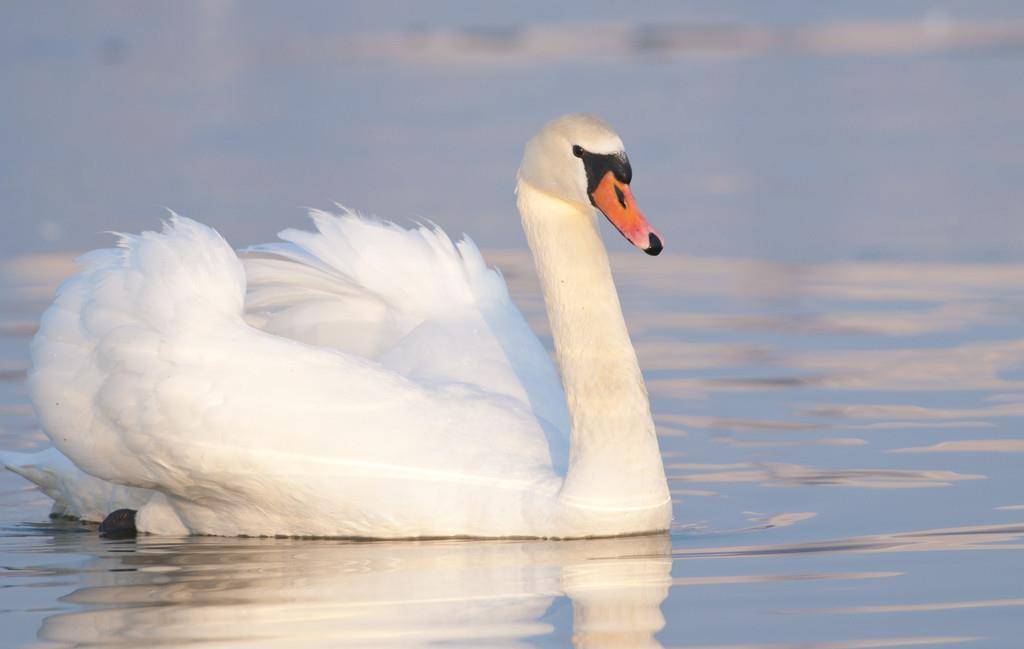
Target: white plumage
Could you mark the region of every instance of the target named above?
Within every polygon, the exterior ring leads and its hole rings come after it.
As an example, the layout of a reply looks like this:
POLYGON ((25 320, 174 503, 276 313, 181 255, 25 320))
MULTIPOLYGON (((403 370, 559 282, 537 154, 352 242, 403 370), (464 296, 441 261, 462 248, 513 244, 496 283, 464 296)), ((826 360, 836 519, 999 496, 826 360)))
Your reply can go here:
MULTIPOLYGON (((214 229, 173 215, 162 231, 120 236, 118 248, 92 252, 82 258, 83 270, 62 285, 32 344, 31 396, 44 429, 59 451, 35 459, 9 456, 0 460, 43 487, 62 512, 93 519, 104 507, 137 507, 140 531, 229 535, 285 534, 358 537, 503 536, 591 536, 665 529, 669 518, 660 459, 651 467, 650 443, 658 451, 638 369, 629 383, 639 382, 642 404, 626 394, 623 412, 639 418, 639 450, 622 449, 622 501, 594 492, 595 502, 566 497, 569 438, 576 435, 555 366, 510 299, 501 275, 488 267, 470 239, 454 243, 437 227, 407 228, 346 213, 313 212, 316 232, 286 230, 281 242, 254 247, 239 257, 214 229), (629 480, 631 463, 653 475, 639 490, 629 480)), ((578 226, 597 232, 591 215, 578 226)), ((520 180, 520 203, 531 190, 520 180)))

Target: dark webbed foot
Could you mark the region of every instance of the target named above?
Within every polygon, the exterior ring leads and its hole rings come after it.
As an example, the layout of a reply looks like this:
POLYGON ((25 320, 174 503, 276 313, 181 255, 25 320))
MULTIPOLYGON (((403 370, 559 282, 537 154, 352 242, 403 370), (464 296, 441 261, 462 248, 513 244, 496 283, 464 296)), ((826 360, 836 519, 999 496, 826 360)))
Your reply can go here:
POLYGON ((106 538, 117 539, 132 538, 137 535, 137 529, 135 524, 136 510, 128 509, 119 509, 109 514, 102 522, 99 527, 99 535, 106 538))

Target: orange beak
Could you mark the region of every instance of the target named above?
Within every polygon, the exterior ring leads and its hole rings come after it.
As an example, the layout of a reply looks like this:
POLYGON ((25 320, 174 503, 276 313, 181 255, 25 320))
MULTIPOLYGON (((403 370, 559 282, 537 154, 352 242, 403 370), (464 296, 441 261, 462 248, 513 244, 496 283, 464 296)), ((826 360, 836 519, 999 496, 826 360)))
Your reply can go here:
POLYGON ((590 196, 592 202, 608 219, 626 239, 650 255, 657 255, 663 250, 662 236, 652 227, 637 207, 629 185, 618 180, 612 171, 608 171, 600 181, 590 196))

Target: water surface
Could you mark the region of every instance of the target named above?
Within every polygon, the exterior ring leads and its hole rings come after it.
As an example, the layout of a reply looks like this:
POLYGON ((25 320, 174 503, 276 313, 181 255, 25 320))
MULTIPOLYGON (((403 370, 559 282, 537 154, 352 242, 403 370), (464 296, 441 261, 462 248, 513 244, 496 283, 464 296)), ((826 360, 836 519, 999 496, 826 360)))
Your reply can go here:
MULTIPOLYGON (((0 475, 0 599, 8 643, 75 643, 209 642, 217 646, 297 646, 462 644, 466 646, 883 647, 966 643, 980 647, 1009 647, 1021 630, 1024 512, 1021 478, 1024 343, 1018 291, 1024 264, 948 264, 860 262, 805 265, 672 255, 656 261, 623 252, 614 258, 627 316, 647 375, 675 505, 675 525, 670 535, 573 542, 379 542, 147 537, 132 542, 100 540, 91 525, 47 520, 48 501, 11 474, 0 475)), ((16 317, 6 322, 1 446, 12 449, 43 446, 21 384, 29 325, 16 317)), ((67 270, 66 258, 34 255, 4 265, 4 295, 31 317, 41 286, 67 270)), ((490 251, 537 331, 546 332, 541 302, 525 251, 490 251)))

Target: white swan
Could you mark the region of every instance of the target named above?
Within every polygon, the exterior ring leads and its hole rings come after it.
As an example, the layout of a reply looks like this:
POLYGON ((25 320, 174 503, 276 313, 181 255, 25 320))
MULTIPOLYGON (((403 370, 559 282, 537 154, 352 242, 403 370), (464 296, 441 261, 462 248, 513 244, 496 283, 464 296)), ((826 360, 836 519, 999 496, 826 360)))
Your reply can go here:
POLYGON ((213 229, 175 215, 161 232, 122 236, 117 249, 95 251, 83 257, 85 269, 62 285, 32 344, 31 396, 45 432, 58 450, 31 457, 8 455, 2 462, 42 486, 62 512, 91 518, 117 507, 139 508, 136 524, 141 532, 229 535, 303 535, 387 538, 460 536, 560 538, 621 535, 666 530, 671 522, 671 503, 644 382, 627 331, 592 206, 598 207, 629 240, 652 255, 661 251, 661 239, 636 208, 629 186, 631 171, 620 138, 598 118, 577 114, 554 120, 528 142, 518 176, 518 205, 543 289, 562 378, 510 299, 500 274, 488 268, 469 239, 454 244, 437 228, 407 229, 353 215, 313 214, 318 233, 285 230, 282 243, 259 246, 239 257, 213 229))

